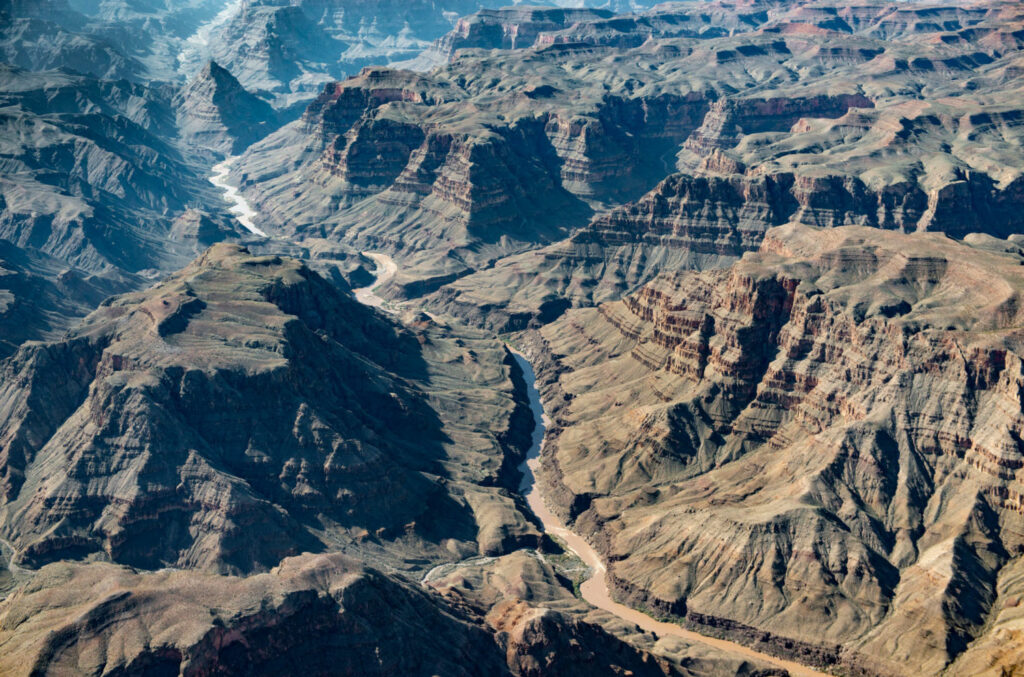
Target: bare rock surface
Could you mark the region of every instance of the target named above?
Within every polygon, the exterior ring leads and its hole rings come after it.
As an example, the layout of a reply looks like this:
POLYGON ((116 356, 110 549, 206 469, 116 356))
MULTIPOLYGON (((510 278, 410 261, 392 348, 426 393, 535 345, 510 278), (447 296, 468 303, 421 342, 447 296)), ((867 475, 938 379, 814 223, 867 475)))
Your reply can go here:
POLYGON ((223 203, 205 177, 206 165, 182 153, 176 144, 177 130, 167 92, 127 82, 103 80, 61 71, 31 72, 0 64, 2 114, 0 118, 3 177, 0 181, 0 237, 20 247, 34 250, 88 272, 138 273, 184 265, 193 253, 166 242, 175 219, 191 209, 215 213, 223 203))
POLYGON ((748 7, 682 3, 623 17, 605 17, 601 12, 527 9, 487 10, 462 21, 440 44, 443 64, 426 75, 376 68, 326 87, 302 119, 249 150, 237 168, 244 190, 265 216, 265 227, 297 238, 326 235, 361 247, 383 248, 404 264, 390 294, 397 299, 427 296, 430 307, 500 332, 548 322, 567 308, 618 298, 665 269, 722 267, 759 246, 767 228, 793 221, 819 226, 864 225, 899 231, 985 232, 1002 238, 1020 229, 1021 180, 1018 148, 1022 14, 1017 3, 894 9, 881 3, 856 5, 769 3, 748 7))
POLYGON ((672 667, 589 624, 549 609, 531 607, 524 602, 502 604, 487 617, 397 577, 386 575, 344 555, 304 555, 286 559, 271 571, 246 577, 220 576, 192 571, 170 570, 144 573, 106 563, 56 563, 43 568, 35 578, 0 605, 0 671, 12 675, 64 673, 109 675, 174 674, 274 675, 300 668, 308 674, 419 675, 505 675, 523 677, 560 674, 666 676, 679 675, 672 667))
POLYGON ((287 559, 269 572, 248 577, 219 576, 190 571, 140 572, 110 564, 53 564, 41 570, 35 580, 0 605, 0 672, 11 675, 66 673, 108 675, 170 674, 272 675, 294 671, 300 665, 306 674, 425 675, 498 675, 510 673, 499 647, 489 632, 411 584, 364 567, 358 561, 339 555, 307 555, 287 559))
POLYGON ((766 652, 846 675, 1007 675, 1022 672, 1022 382, 1024 19, 1020 2, 730 1, 498 8, 476 0, 0 0, 0 380, 0 674, 500 674, 771 675, 766 652), (754 650, 656 635, 580 600, 581 562, 546 536, 525 506, 516 469, 531 438, 524 376, 497 334, 530 353, 551 419, 541 480, 555 510, 604 555, 618 600, 754 650), (239 185, 259 228, 244 227, 227 211, 239 185), (211 167, 231 154, 230 174, 210 183, 211 167), (372 289, 377 261, 387 263, 384 287, 372 289))
POLYGON ((585 565, 569 551, 549 543, 544 550, 515 552, 501 557, 466 561, 427 582, 451 604, 481 616, 506 639, 509 662, 529 666, 537 674, 565 674, 580 669, 600 671, 605 662, 640 675, 662 674, 699 675, 775 675, 781 672, 767 664, 732 655, 701 644, 693 644, 672 636, 661 637, 641 630, 636 625, 583 602, 574 586, 586 574, 585 565), (547 636, 542 644, 535 638, 547 636), (556 627, 562 636, 555 636, 556 627))
POLYGON ((16 247, 6 241, 0 240, 0 357, 7 357, 26 341, 58 338, 108 296, 134 288, 142 282, 134 277, 114 273, 104 275, 90 274, 38 253, 16 247))
POLYGON ((180 135, 189 143, 198 148, 217 151, 227 156, 236 154, 270 133, 278 126, 278 116, 269 103, 246 91, 232 74, 214 61, 210 61, 176 96, 174 102, 180 135))
POLYGON ((896 234, 865 227, 822 229, 793 224, 771 230, 760 248, 726 270, 663 275, 620 302, 570 312, 535 336, 544 395, 557 432, 546 453, 544 478, 559 509, 608 557, 611 579, 622 599, 698 627, 824 665, 867 674, 938 674, 960 654, 976 661, 991 632, 1012 633, 1012 613, 990 628, 989 615, 1013 606, 1013 571, 1022 548, 1016 432, 1021 422, 1019 316, 1022 252, 1015 242, 974 234, 961 244, 936 234, 896 234))
POLYGON ((101 558, 145 568, 173 566, 229 572, 266 570, 291 553, 329 549, 361 551, 365 559, 404 569, 475 553, 494 554, 537 542, 538 535, 502 486, 520 453, 519 410, 502 345, 479 337, 450 338, 438 327, 407 331, 359 304, 300 263, 274 256, 254 257, 235 245, 217 245, 179 274, 149 290, 109 300, 61 342, 26 345, 3 364, 3 505, 0 530, 17 552, 16 563, 29 568, 60 559, 101 558))

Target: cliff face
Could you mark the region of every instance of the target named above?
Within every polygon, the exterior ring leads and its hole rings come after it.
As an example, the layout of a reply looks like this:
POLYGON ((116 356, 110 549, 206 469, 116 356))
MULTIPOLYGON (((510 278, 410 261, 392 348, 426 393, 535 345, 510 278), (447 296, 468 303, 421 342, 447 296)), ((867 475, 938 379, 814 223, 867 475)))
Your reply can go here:
POLYGON ((326 87, 301 120, 248 151, 240 166, 250 199, 259 204, 271 223, 300 237, 328 235, 359 247, 370 246, 424 256, 424 279, 466 272, 468 265, 482 265, 489 259, 565 235, 567 222, 584 222, 590 210, 561 185, 557 156, 547 136, 543 119, 521 117, 492 125, 481 120, 451 121, 464 108, 466 92, 450 81, 379 69, 366 69, 358 78, 326 87), (281 171, 280 156, 283 148, 302 148, 289 154, 299 159, 281 171), (297 190, 298 185, 317 185, 318 191, 297 190))
POLYGON ((459 20, 452 29, 412 63, 426 67, 455 60, 460 49, 511 50, 567 45, 603 46, 624 49, 639 47, 649 40, 672 38, 713 39, 756 30, 770 21, 771 15, 784 7, 783 3, 768 3, 745 5, 715 2, 662 4, 640 12, 636 5, 629 7, 630 13, 613 13, 607 4, 600 9, 507 7, 499 9, 483 9, 459 20))
POLYGON ((454 56, 457 50, 470 48, 489 49, 521 49, 534 46, 543 33, 560 30, 579 23, 611 18, 615 14, 606 10, 518 7, 494 10, 481 10, 468 17, 460 18, 450 32, 434 43, 433 50, 439 59, 448 60, 454 56))
POLYGON ((497 487, 507 480, 503 471, 518 452, 512 417, 516 409, 501 347, 484 341, 474 346, 483 365, 463 368, 457 361, 460 349, 446 337, 406 333, 368 310, 300 264, 275 257, 252 257, 233 245, 217 245, 186 270, 153 289, 107 302, 61 343, 26 345, 2 365, 2 529, 24 567, 100 553, 114 561, 152 569, 167 565, 223 571, 265 570, 292 553, 321 549, 338 539, 357 549, 417 552, 429 558, 447 558, 441 540, 457 551, 497 552, 536 541, 536 531, 497 487), (482 398, 473 414, 466 413, 474 398, 456 394, 460 387, 476 387, 482 398))
POLYGON ((769 232, 760 249, 726 270, 661 276, 621 302, 569 313, 540 333, 539 348, 550 357, 541 374, 557 431, 544 467, 559 508, 605 552, 618 593, 624 599, 740 638, 802 653, 804 658, 871 674, 937 673, 983 633, 988 615, 1013 595, 1009 568, 1021 550, 1019 468, 1024 466, 1015 431, 1021 424, 1020 252, 1015 242, 974 235, 963 245, 935 235, 899 235, 862 228, 819 230, 793 224, 769 232))
MULTIPOLYGON (((734 100, 724 99, 717 101, 710 107, 701 124, 686 140, 679 153, 678 168, 692 171, 696 170, 717 150, 726 150, 735 147, 745 135, 772 132, 790 132, 795 124, 803 118, 833 119, 842 117, 850 108, 874 108, 872 99, 856 94, 838 96, 792 97, 758 98, 734 100)), ((785 42, 781 41, 770 45, 776 50, 790 52, 785 42)), ((709 169, 718 169, 713 165, 709 169)))
POLYGON ((494 103, 483 103, 482 82, 460 82, 447 76, 423 76, 381 69, 367 69, 357 78, 331 85, 312 103, 302 119, 247 151, 239 167, 247 196, 260 207, 269 228, 280 228, 300 238, 326 234, 357 247, 380 247, 407 259, 402 274, 407 294, 418 295, 499 258, 565 237, 572 226, 585 224, 596 203, 640 195, 662 176, 666 156, 701 122, 709 105, 702 95, 603 96, 582 107, 566 105, 567 89, 556 95, 540 87, 514 94, 514 113, 502 114, 494 103), (301 188, 313 184, 316 192, 301 188))
MULTIPOLYGON (((557 61, 585 82, 566 86, 565 91, 586 91, 591 81, 611 90, 593 112, 571 114, 556 106, 548 118, 549 135, 559 159, 561 185, 595 206, 595 216, 560 242, 503 258, 443 286, 427 300, 431 307, 501 332, 550 322, 566 309, 619 298, 664 270, 719 268, 758 248, 767 228, 789 222, 826 227, 861 225, 906 232, 941 231, 958 238, 975 231, 1005 237, 1020 230, 1021 168, 1015 153, 1020 127, 1020 71, 1020 8, 1001 5, 963 12, 950 6, 928 9, 945 23, 930 23, 914 12, 889 14, 886 8, 795 7, 781 4, 767 7, 741 31, 684 38, 652 37, 635 49, 576 43, 518 50, 531 65, 557 61)), ((637 17, 689 26, 685 7, 640 13, 637 17)), ((500 59, 465 51, 450 63, 448 72, 500 59)), ((538 101, 552 103, 565 95, 552 72, 538 101)), ((580 20, 573 30, 580 34, 601 22, 580 20)), ((542 85, 523 79, 526 95, 542 85)), ((465 77, 465 88, 476 93, 477 80, 465 77)), ((622 25, 627 34, 639 27, 622 25)))

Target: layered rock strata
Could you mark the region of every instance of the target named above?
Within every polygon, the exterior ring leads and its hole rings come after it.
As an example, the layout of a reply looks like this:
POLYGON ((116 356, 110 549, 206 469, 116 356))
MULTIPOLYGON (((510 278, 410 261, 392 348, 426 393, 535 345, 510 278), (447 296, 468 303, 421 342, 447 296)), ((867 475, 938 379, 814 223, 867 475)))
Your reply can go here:
MULTIPOLYGON (((427 303, 435 309, 502 332, 547 323, 569 308, 619 298, 664 270, 721 268, 759 246, 767 228, 792 221, 818 226, 863 225, 898 231, 942 231, 958 238, 975 231, 1005 237, 1021 230, 1022 173, 1016 150, 1020 127, 1021 15, 1017 7, 902 9, 898 12, 878 6, 797 8, 779 3, 757 19, 756 29, 698 39, 653 38, 634 49, 575 44, 525 50, 531 63, 558 62, 571 72, 596 78, 614 72, 650 112, 652 92, 687 93, 692 105, 685 111, 678 107, 652 127, 667 127, 668 120, 684 122, 657 142, 674 153, 673 165, 645 195, 615 206, 625 196, 603 191, 602 185, 629 186, 641 173, 612 130, 629 127, 582 119, 560 126, 570 118, 560 112, 548 128, 563 130, 552 138, 562 161, 561 184, 593 205, 595 196, 602 200, 591 220, 560 242, 505 257, 443 286, 427 303), (924 16, 943 17, 930 24, 924 16)), ((447 67, 454 74, 467 65, 498 61, 499 55, 464 52, 447 67)), ((540 101, 557 100, 561 95, 554 72, 540 101)), ((576 83, 565 90, 575 92, 587 87, 576 83)), ((621 112, 616 119, 639 119, 621 112)))
POLYGON ((214 61, 210 61, 176 96, 174 100, 178 126, 182 137, 190 144, 198 149, 215 151, 226 156, 235 155, 277 128, 278 115, 267 102, 246 91, 232 74, 214 61))
POLYGON ((622 599, 700 627, 807 660, 865 674, 937 674, 959 655, 969 665, 992 640, 989 631, 1013 638, 1011 620, 989 627, 989 616, 1012 603, 1015 561, 1022 550, 1017 469, 1023 465, 1015 430, 1021 426, 1019 306, 1022 252, 1016 242, 977 235, 961 244, 934 234, 901 235, 858 226, 822 230, 795 224, 771 230, 760 248, 726 270, 663 275, 620 302, 570 312, 537 335, 545 400, 555 423, 554 439, 547 445, 544 476, 556 506, 609 560, 610 578, 622 599))
POLYGON ((186 269, 153 289, 109 300, 60 342, 27 344, 0 365, 3 419, 0 429, 0 530, 15 550, 14 564, 30 568, 61 559, 100 558, 144 568, 171 566, 229 572, 268 570, 284 557, 304 551, 347 550, 403 569, 475 553, 492 554, 536 543, 539 536, 505 489, 521 449, 522 417, 501 345, 469 334, 454 339, 428 324, 415 331, 404 330, 365 308, 300 263, 274 256, 254 257, 235 245, 217 245, 186 269))

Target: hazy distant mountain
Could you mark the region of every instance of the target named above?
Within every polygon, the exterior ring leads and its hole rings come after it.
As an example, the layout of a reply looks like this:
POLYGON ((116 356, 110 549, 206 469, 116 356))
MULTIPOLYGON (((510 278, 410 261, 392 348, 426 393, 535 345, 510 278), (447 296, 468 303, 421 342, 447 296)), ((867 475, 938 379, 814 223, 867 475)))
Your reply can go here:
POLYGON ((245 88, 255 92, 265 91, 273 94, 278 108, 311 98, 324 83, 355 73, 364 66, 412 59, 452 28, 458 18, 484 7, 499 7, 505 4, 496 0, 356 0, 252 0, 226 12, 193 44, 183 68, 186 73, 195 72, 206 59, 212 58, 233 73, 245 88))

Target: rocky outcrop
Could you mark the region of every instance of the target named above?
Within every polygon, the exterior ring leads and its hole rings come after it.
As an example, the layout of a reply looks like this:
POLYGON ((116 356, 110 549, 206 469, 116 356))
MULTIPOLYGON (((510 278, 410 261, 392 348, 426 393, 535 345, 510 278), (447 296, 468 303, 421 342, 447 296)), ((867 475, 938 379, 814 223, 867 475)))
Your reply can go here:
POLYGON ((507 456, 519 457, 510 425, 516 406, 502 348, 477 341, 477 366, 463 367, 456 357, 463 351, 448 338, 421 333, 418 339, 377 316, 299 263, 272 256, 254 257, 234 245, 217 245, 182 273, 147 291, 110 300, 60 343, 26 345, 2 365, 2 530, 17 552, 16 563, 27 567, 97 554, 138 568, 173 566, 232 572, 266 570, 286 556, 349 540, 351 547, 445 559, 455 552, 493 553, 536 542, 537 533, 500 488, 507 456), (480 402, 458 390, 475 387, 480 402))
POLYGON ((646 677, 662 677, 672 673, 667 663, 658 661, 648 654, 638 652, 627 644, 613 638, 599 627, 549 609, 531 607, 523 601, 502 603, 489 612, 488 621, 498 632, 506 646, 506 660, 515 674, 524 677, 540 677, 544 675, 592 675, 610 665, 617 674, 629 674, 646 677))
POLYGON ((340 555, 307 555, 286 560, 269 573, 243 578, 178 571, 139 573, 109 564, 54 564, 43 569, 29 586, 1 603, 0 668, 5 674, 18 675, 64 672, 116 675, 192 672, 197 674, 268 675, 300 669, 311 674, 507 675, 510 671, 492 634, 468 617, 408 583, 367 568, 356 561, 340 555))
POLYGON ((560 177, 565 188, 582 197, 604 201, 620 201, 640 194, 662 176, 664 167, 658 163, 695 130, 708 109, 709 103, 705 96, 692 93, 687 95, 632 98, 606 96, 594 111, 569 117, 559 111, 550 115, 546 123, 546 132, 560 161, 560 177))
POLYGON ((730 175, 726 176, 696 176, 677 174, 668 178, 639 200, 595 219, 587 228, 574 235, 571 241, 580 244, 597 244, 609 248, 629 244, 645 244, 684 249, 701 254, 715 254, 736 257, 758 248, 767 228, 785 222, 791 214, 792 199, 788 194, 793 181, 792 177, 730 175))
POLYGON ((214 61, 210 61, 176 96, 173 101, 181 134, 185 141, 198 149, 211 150, 227 156, 236 154, 276 129, 278 115, 267 102, 247 92, 231 74, 214 61))
MULTIPOLYGON (((852 108, 873 108, 875 103, 863 95, 848 94, 838 96, 794 97, 780 97, 769 99, 722 99, 712 104, 700 126, 686 140, 679 154, 678 167, 685 171, 694 171, 713 158, 714 152, 734 148, 743 136, 768 132, 788 132, 798 120, 805 117, 822 118, 840 118, 852 108)), ((713 171, 718 167, 703 165, 713 171)))
POLYGON ((452 30, 436 42, 433 49, 441 60, 450 60, 459 49, 475 48, 482 49, 522 49, 534 46, 541 35, 547 32, 560 30, 579 23, 611 18, 615 15, 607 10, 517 7, 494 10, 481 10, 468 17, 459 19, 452 30))
POLYGON ((1021 253, 1016 243, 977 235, 960 244, 931 234, 901 235, 856 226, 826 230, 790 225, 770 231, 759 250, 725 270, 662 276, 620 302, 568 313, 539 334, 551 359, 540 371, 557 436, 549 443, 544 476, 559 507, 606 555, 619 592, 627 600, 683 616, 687 622, 825 665, 835 663, 865 674, 910 674, 905 665, 935 675, 987 630, 986 617, 1004 603, 1006 569, 1019 551, 1018 456, 1020 352, 1017 314, 1021 253))
POLYGON ((244 237, 248 232, 242 225, 229 218, 218 215, 213 215, 197 209, 188 209, 173 221, 168 237, 170 241, 192 246, 195 255, 199 255, 212 245, 229 239, 244 237))

